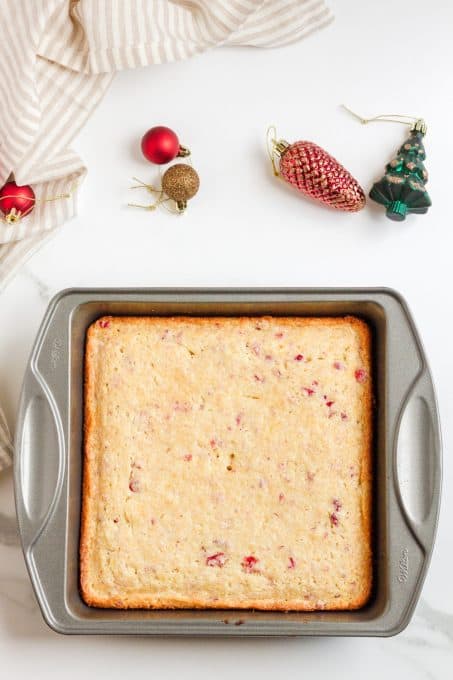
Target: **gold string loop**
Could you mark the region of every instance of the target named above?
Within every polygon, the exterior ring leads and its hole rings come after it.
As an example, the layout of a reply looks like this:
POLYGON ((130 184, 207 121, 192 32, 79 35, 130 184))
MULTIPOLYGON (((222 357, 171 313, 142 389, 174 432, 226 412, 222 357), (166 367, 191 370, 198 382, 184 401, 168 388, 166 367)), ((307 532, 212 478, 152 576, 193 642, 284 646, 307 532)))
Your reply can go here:
POLYGON ((427 130, 427 126, 425 121, 419 117, 402 114, 381 114, 371 117, 366 118, 358 114, 342 103, 341 107, 358 120, 361 124, 365 125, 372 122, 386 122, 403 124, 410 126, 412 130, 426 134, 427 130))
POLYGON ((131 178, 139 184, 131 186, 130 189, 145 188, 148 192, 153 193, 159 194, 157 200, 153 203, 149 205, 146 205, 134 203, 128 203, 128 207, 134 207, 143 209, 151 211, 156 210, 159 205, 163 202, 164 191, 157 189, 151 185, 147 184, 141 180, 135 177, 131 178))
POLYGON ((181 215, 184 211, 172 208, 166 204, 174 202, 171 198, 165 198, 165 193, 164 191, 144 182, 136 177, 131 178, 139 184, 131 185, 130 189, 144 188, 151 193, 160 194, 154 203, 147 205, 132 203, 126 204, 130 207, 135 207, 151 211, 155 211, 160 205, 168 212, 172 214, 181 215))
POLYGON ((266 138, 267 152, 272 165, 273 172, 276 177, 279 177, 279 171, 275 160, 277 141, 277 131, 275 125, 272 125, 268 127, 266 134, 266 138))

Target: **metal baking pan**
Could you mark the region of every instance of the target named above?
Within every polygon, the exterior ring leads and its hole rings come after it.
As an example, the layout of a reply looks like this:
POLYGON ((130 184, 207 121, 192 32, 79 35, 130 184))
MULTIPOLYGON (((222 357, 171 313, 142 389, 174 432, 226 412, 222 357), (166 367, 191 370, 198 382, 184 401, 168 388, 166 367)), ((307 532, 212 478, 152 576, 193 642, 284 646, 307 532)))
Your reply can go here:
POLYGON ((441 482, 441 439, 435 395, 424 351, 405 302, 396 292, 386 289, 190 289, 78 290, 61 291, 51 302, 41 326, 26 370, 18 417, 15 466, 16 506, 24 555, 39 605, 49 626, 60 633, 243 636, 282 636, 327 635, 388 636, 400 632, 408 623, 419 596, 432 551, 439 510, 441 482), (81 599, 78 586, 78 551, 81 496, 83 404, 83 364, 85 332, 94 319, 104 315, 357 315, 372 327, 375 395, 374 478, 374 593, 368 605, 358 611, 284 612, 182 610, 178 611, 111 610, 90 608, 81 599))

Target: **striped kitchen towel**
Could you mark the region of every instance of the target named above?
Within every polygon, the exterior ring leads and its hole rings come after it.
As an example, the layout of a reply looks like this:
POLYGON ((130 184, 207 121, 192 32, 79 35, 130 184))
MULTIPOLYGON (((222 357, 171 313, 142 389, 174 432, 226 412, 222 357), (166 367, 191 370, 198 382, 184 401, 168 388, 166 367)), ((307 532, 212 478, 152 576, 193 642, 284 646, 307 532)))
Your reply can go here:
MULTIPOLYGON (((25 261, 64 222, 76 213, 77 193, 86 171, 82 161, 68 146, 102 98, 117 70, 180 60, 220 45, 243 45, 261 47, 278 47, 295 41, 328 23, 333 16, 322 0, 0 0, 0 187, 13 172, 17 184, 31 184, 41 200, 69 193, 68 199, 47 202, 40 200, 32 213, 21 222, 10 224, 0 221, 0 289, 25 261)), ((10 462, 12 449, 5 419, 0 408, 0 470, 10 462)))

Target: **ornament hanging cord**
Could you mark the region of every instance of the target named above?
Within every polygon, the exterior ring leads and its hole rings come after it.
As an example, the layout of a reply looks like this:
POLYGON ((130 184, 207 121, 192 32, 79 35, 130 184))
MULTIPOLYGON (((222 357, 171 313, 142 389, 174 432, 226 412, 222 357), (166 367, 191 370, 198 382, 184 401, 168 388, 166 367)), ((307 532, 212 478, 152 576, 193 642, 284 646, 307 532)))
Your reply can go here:
POLYGON ((427 128, 426 122, 420 117, 398 114, 379 114, 379 115, 367 118, 358 114, 342 103, 341 107, 358 120, 361 124, 365 125, 372 122, 384 122, 397 123, 409 126, 416 130, 426 134, 427 128))
POLYGON ((162 189, 158 189, 149 184, 147 184, 139 179, 135 177, 131 178, 139 184, 131 186, 130 189, 145 188, 151 193, 160 194, 155 203, 147 205, 132 203, 126 204, 130 207, 135 207, 147 210, 152 211, 156 210, 160 205, 170 213, 180 215, 180 211, 175 210, 168 207, 166 203, 173 199, 168 198, 164 198, 165 193, 162 189))
POLYGON ((280 175, 275 160, 275 151, 277 143, 277 131, 275 125, 272 125, 267 128, 266 136, 267 152, 272 165, 274 176, 279 177, 280 175))
POLYGON ((150 193, 158 193, 159 197, 155 203, 147 206, 142 204, 128 203, 128 206, 133 207, 141 208, 147 210, 155 210, 163 201, 163 191, 155 188, 151 185, 147 184, 139 179, 135 177, 131 178, 139 184, 131 186, 130 189, 146 188, 150 193))

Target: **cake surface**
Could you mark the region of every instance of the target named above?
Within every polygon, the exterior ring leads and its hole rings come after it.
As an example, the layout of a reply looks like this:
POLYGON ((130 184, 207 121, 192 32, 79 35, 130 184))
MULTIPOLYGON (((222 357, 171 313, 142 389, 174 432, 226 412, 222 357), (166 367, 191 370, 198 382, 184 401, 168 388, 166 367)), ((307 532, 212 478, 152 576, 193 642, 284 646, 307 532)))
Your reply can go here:
POLYGON ((134 608, 250 608, 280 610, 354 609, 365 605, 371 591, 371 385, 370 332, 365 322, 352 317, 324 318, 278 317, 103 317, 89 326, 85 358, 85 436, 81 539, 80 546, 81 592, 86 604, 99 607, 134 608))

